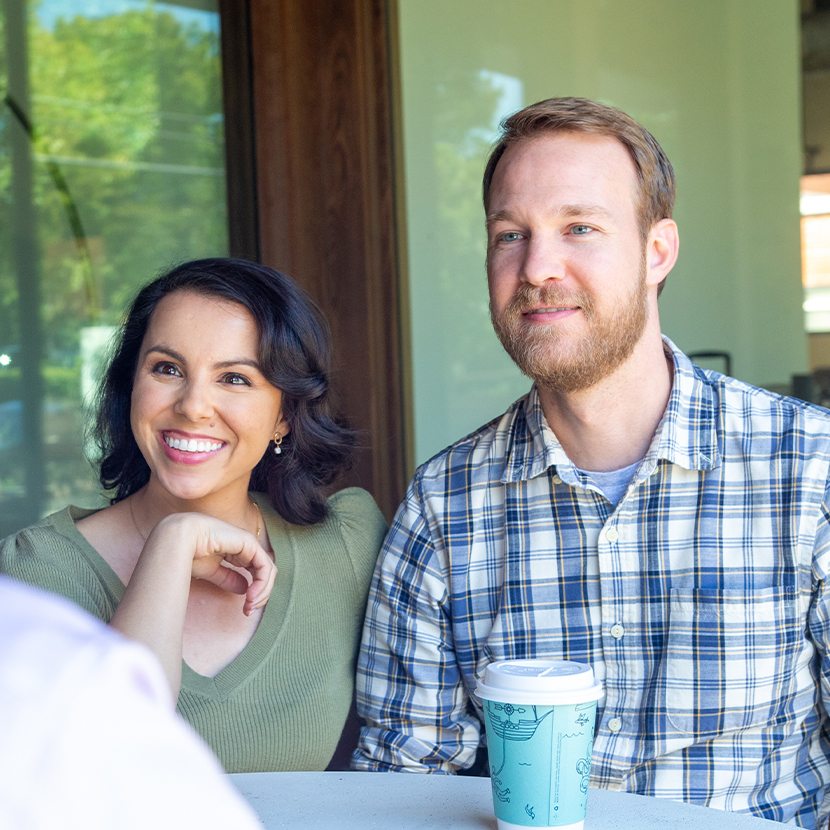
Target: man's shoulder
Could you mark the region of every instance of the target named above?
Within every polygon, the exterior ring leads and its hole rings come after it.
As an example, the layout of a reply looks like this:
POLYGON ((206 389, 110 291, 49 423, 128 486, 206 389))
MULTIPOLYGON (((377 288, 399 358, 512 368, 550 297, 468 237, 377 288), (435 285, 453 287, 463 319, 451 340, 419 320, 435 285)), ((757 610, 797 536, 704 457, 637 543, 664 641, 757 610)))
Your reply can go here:
POLYGON ((709 457, 719 459, 715 466, 726 465, 732 469, 754 465, 756 475, 773 463, 776 476, 788 476, 817 482, 826 481, 830 470, 830 410, 799 399, 779 394, 715 372, 694 367, 697 383, 694 395, 678 411, 675 438, 678 434, 691 436, 690 440, 709 457))
POLYGON ((810 432, 824 440, 830 433, 830 410, 797 398, 786 396, 721 373, 698 366, 664 334, 664 349, 674 362, 674 387, 668 413, 688 428, 695 430, 711 425, 717 431, 735 432, 740 435, 786 433, 796 430, 810 432))
POLYGON ((748 424, 757 423, 768 431, 783 431, 797 427, 807 429, 825 436, 830 435, 830 409, 796 398, 780 394, 713 371, 698 369, 714 393, 717 407, 724 412, 724 417, 744 419, 748 424))
POLYGON ((517 400, 502 414, 445 448, 420 465, 415 474, 415 479, 425 481, 446 477, 459 471, 486 470, 492 475, 497 469, 499 478, 512 446, 518 436, 523 440, 528 439, 526 404, 531 392, 517 400))

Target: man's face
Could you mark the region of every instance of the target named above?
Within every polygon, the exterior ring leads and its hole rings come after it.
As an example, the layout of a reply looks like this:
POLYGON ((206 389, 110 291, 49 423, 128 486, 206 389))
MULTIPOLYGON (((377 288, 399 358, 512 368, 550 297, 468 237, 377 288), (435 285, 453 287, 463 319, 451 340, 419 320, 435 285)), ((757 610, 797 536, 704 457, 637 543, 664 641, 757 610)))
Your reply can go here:
POLYGON ((586 389, 612 374, 632 353, 642 337, 649 314, 646 256, 639 225, 637 202, 639 191, 636 169, 625 147, 615 139, 576 133, 562 133, 521 142, 508 148, 496 168, 490 193, 487 265, 493 323, 500 340, 520 369, 543 387, 564 392, 586 389))

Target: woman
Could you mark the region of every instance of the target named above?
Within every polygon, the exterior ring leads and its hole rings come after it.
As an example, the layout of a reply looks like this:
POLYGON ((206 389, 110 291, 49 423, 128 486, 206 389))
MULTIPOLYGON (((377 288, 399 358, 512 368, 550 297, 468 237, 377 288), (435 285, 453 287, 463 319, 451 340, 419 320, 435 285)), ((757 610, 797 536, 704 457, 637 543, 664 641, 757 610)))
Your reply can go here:
POLYGON ((386 524, 369 494, 353 487, 326 499, 323 492, 348 460, 353 435, 332 416, 328 385, 329 344, 326 322, 311 300, 287 277, 257 264, 225 258, 187 262, 143 288, 132 305, 102 388, 95 434, 102 450, 101 483, 114 494, 111 506, 97 511, 69 507, 0 544, 0 571, 66 596, 129 637, 145 643, 160 658, 181 714, 205 737, 229 772, 325 768, 336 746, 351 702, 354 662, 369 582, 386 524))

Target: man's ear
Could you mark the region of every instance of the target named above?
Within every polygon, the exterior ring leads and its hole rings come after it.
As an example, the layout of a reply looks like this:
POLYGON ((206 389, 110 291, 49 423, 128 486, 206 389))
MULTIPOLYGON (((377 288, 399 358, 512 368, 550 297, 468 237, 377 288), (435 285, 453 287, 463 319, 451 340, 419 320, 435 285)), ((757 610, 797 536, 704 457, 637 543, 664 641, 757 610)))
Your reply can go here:
POLYGON ((647 270, 646 281, 649 286, 655 286, 662 282, 676 263, 679 251, 679 238, 677 226, 673 219, 666 218, 655 223, 650 230, 646 246, 646 262, 647 270))

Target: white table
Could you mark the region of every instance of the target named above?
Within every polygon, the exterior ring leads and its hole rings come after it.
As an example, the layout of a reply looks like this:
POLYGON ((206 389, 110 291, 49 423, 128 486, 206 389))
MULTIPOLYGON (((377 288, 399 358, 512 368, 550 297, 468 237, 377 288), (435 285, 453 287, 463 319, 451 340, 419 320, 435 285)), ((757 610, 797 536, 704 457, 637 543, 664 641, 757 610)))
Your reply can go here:
MULTIPOLYGON (((230 779, 248 800, 268 830, 426 830, 431 827, 450 830, 496 830, 497 825, 493 813, 490 780, 485 778, 394 773, 321 772, 259 773, 229 775, 230 779)), ((591 789, 585 830, 663 830, 770 830, 786 826, 778 823, 681 803, 616 792, 591 789)))

